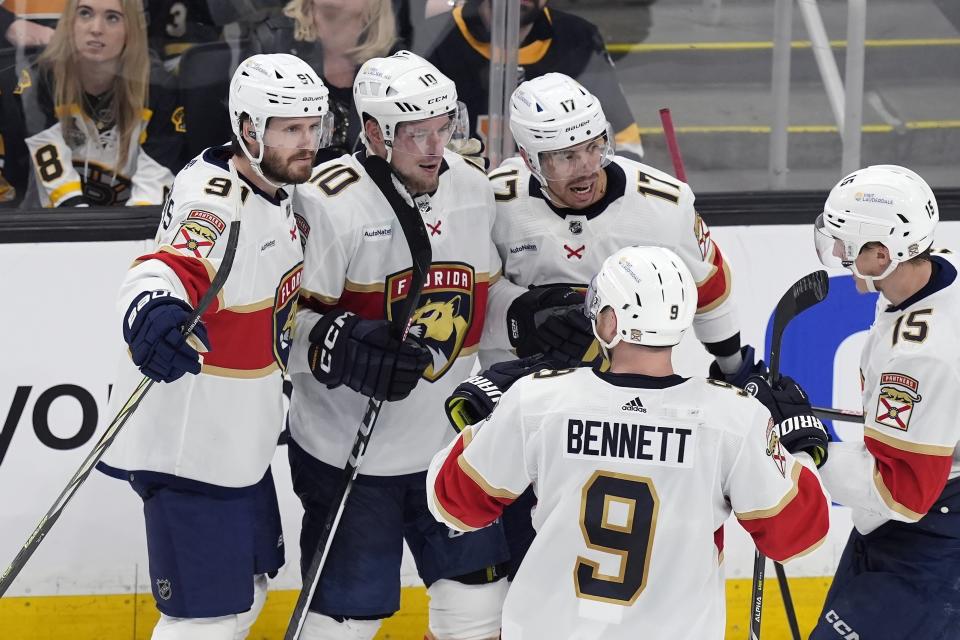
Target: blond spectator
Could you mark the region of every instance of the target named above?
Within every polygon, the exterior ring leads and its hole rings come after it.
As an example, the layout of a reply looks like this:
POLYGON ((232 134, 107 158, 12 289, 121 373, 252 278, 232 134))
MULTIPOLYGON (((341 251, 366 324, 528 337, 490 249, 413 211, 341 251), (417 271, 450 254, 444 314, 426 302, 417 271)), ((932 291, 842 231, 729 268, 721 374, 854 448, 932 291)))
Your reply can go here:
POLYGON ((256 49, 265 53, 290 53, 298 56, 310 63, 330 90, 330 109, 334 116, 333 138, 329 149, 323 150, 324 159, 352 152, 355 148, 362 126, 358 115, 353 106, 352 85, 359 66, 371 58, 384 56, 394 51, 398 42, 396 20, 391 0, 292 0, 285 5, 282 15, 269 18, 251 29, 256 49))
POLYGON ((172 182, 181 145, 174 91, 163 84, 166 79, 158 68, 152 72, 147 48, 144 16, 140 0, 69 0, 47 48, 38 60, 37 70, 23 93, 28 132, 37 132, 26 139, 33 166, 37 198, 44 207, 161 203, 172 182))

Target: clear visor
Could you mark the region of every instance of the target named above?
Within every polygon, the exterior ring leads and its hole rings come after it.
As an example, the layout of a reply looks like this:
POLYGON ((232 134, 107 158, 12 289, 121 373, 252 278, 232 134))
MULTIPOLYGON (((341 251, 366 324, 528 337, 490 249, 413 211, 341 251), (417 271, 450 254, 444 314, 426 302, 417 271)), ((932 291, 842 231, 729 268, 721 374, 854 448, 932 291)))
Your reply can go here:
POLYGON ((826 226, 824 220, 824 215, 820 214, 815 221, 814 232, 815 245, 821 263, 829 267, 840 267, 849 268, 859 254, 863 243, 846 241, 835 237, 826 226))
POLYGON ((298 118, 272 118, 268 121, 266 129, 263 135, 263 144, 267 147, 286 149, 316 150, 329 144, 332 136, 334 120, 332 113, 328 112, 321 117, 314 116, 298 118))
POLYGON ((587 141, 561 150, 540 152, 538 157, 541 173, 547 181, 564 181, 582 177, 587 177, 596 173, 610 162, 614 152, 611 133, 608 129, 607 132, 587 141))
POLYGON ((423 120, 401 123, 397 126, 392 147, 394 153, 400 152, 413 155, 442 157, 445 147, 454 139, 467 139, 469 132, 466 107, 461 102, 457 102, 457 108, 447 114, 423 120))
POLYGON ((597 276, 595 275, 592 279, 585 294, 585 298, 583 310, 585 315, 592 321, 596 321, 599 314, 601 302, 597 294, 597 276))

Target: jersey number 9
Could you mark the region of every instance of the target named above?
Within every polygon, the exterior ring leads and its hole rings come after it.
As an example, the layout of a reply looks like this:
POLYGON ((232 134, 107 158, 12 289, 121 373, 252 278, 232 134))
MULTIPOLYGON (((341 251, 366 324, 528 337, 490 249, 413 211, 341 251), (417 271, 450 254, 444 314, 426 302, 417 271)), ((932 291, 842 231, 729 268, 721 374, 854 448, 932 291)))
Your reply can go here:
POLYGON ((584 487, 582 493, 580 520, 581 530, 588 548, 617 556, 619 561, 619 572, 615 574, 603 574, 598 563, 578 555, 574 572, 575 585, 578 597, 621 605, 631 605, 646 586, 650 559, 649 555, 655 532, 659 502, 658 496, 650 478, 596 470, 584 487))

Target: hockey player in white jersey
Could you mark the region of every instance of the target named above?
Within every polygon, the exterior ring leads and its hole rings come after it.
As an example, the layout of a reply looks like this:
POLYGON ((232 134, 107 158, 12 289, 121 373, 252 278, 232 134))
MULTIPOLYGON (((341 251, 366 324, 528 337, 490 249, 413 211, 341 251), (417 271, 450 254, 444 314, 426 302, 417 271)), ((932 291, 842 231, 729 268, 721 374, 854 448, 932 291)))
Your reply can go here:
POLYGON ((606 257, 624 246, 649 245, 669 247, 684 259, 696 279, 700 303, 693 324, 698 338, 716 359, 710 375, 741 387, 748 376, 755 372, 753 347, 740 347, 739 327, 731 296, 731 272, 708 228, 694 208, 694 196, 688 185, 650 166, 615 155, 612 132, 599 100, 573 79, 558 73, 552 73, 521 83, 511 98, 510 128, 522 156, 510 159, 490 174, 496 195, 498 213, 493 235, 504 266, 504 276, 517 287, 490 297, 493 316, 507 317, 507 323, 487 323, 480 361, 484 367, 512 358, 510 346, 521 358, 544 350, 570 362, 596 356, 597 347, 579 309, 582 296, 571 289, 584 287, 606 257), (569 314, 557 314, 566 307, 569 314))
MULTIPOLYGON (((708 228, 694 208, 694 196, 689 186, 650 166, 614 154, 612 131, 599 100, 573 79, 557 72, 523 82, 512 95, 510 127, 521 154, 489 174, 496 193, 498 216, 492 233, 504 266, 504 277, 514 285, 491 296, 491 317, 506 318, 506 322, 488 322, 482 343, 481 364, 485 369, 513 358, 512 349, 521 357, 547 351, 552 362, 566 366, 582 359, 592 363, 600 351, 582 311, 582 290, 605 258, 622 246, 651 245, 669 247, 683 258, 696 278, 700 303, 694 321, 695 334, 715 358, 710 376, 742 387, 749 375, 763 371, 750 346, 741 347, 739 329, 731 291, 731 272, 708 228)), ((511 552, 510 571, 513 575, 533 536, 528 513, 533 504, 532 492, 528 492, 503 516, 511 552)), ((447 410, 458 427, 483 418, 455 397, 447 410)), ((487 378, 508 386, 511 376, 525 371, 507 364, 508 373, 487 371, 487 378)))
POLYGON ((428 62, 403 50, 389 57, 371 59, 360 68, 354 83, 354 101, 364 124, 365 151, 318 165, 308 186, 297 190, 296 208, 307 234, 302 298, 291 357, 293 392, 289 421, 292 437, 289 448, 294 488, 306 509, 300 541, 305 566, 314 553, 370 396, 385 401, 337 530, 303 628, 301 640, 373 639, 381 622, 399 609, 401 549, 406 541, 430 596, 429 637, 444 640, 478 640, 497 637, 505 580, 499 566, 508 556, 501 529, 495 526, 473 535, 453 536, 427 510, 424 477, 431 455, 454 437, 443 412, 443 399, 472 371, 487 309, 487 295, 501 286, 500 261, 490 239, 494 213, 493 192, 483 171, 445 148, 459 122, 456 86, 428 62), (411 281, 411 253, 397 217, 381 189, 395 189, 419 210, 432 248, 432 265, 405 341, 392 334, 390 319, 401 307, 411 281), (381 188, 370 176, 388 164, 393 184, 381 188))
POLYGON ((131 483, 144 503, 152 591, 161 616, 153 632, 152 640, 242 640, 265 602, 267 579, 282 566, 284 553, 277 499, 269 466, 283 425, 282 374, 286 366, 304 256, 288 190, 310 178, 314 158, 329 123, 326 88, 308 64, 290 54, 256 55, 242 62, 231 80, 229 102, 234 139, 231 145, 209 148, 180 171, 164 208, 154 251, 137 259, 122 285, 117 307, 123 312, 123 336, 130 350, 121 363, 118 384, 112 395, 115 412, 144 374, 163 384, 153 386, 103 459, 100 470, 131 483), (227 243, 226 229, 236 213, 242 222, 232 268, 219 295, 202 316, 190 342, 179 333, 221 265, 227 243))
POLYGON ((960 309, 960 288, 954 256, 930 251, 939 215, 936 199, 928 184, 912 170, 890 164, 863 168, 843 178, 831 191, 815 227, 818 253, 826 266, 847 266, 861 292, 880 291, 875 318, 860 359, 864 418, 864 439, 829 444, 829 462, 822 468, 823 480, 835 500, 852 508, 854 526, 812 638, 956 638, 960 632, 960 521, 960 452, 957 447, 960 437, 960 344, 956 330, 960 309))
POLYGON ((797 387, 768 394, 778 419, 747 392, 720 381, 681 377, 672 371, 672 350, 692 323, 698 302, 694 277, 678 255, 661 247, 627 247, 606 259, 587 296, 595 337, 610 355, 610 368, 547 369, 521 379, 508 390, 487 420, 465 428, 455 441, 433 458, 427 480, 431 511, 438 520, 459 531, 471 531, 489 524, 532 483, 539 500, 533 521, 538 533, 507 595, 503 615, 502 639, 625 640, 639 638, 724 638, 725 618, 722 524, 733 512, 759 549, 782 562, 807 553, 823 541, 828 529, 828 503, 807 450, 823 450, 827 435, 805 402, 779 403, 797 387), (780 439, 781 426, 803 419, 820 426, 804 430, 805 441, 798 443, 789 429, 780 439))

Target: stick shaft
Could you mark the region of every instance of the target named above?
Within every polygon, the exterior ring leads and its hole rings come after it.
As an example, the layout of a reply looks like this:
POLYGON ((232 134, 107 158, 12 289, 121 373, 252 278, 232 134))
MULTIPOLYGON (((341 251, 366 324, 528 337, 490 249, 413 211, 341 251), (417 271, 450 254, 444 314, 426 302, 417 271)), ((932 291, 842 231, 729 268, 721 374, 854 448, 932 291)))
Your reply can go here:
POLYGON ((669 108, 660 108, 659 113, 666 141, 673 165, 675 177, 684 182, 687 182, 687 178, 684 165, 677 140, 673 122, 669 108))

